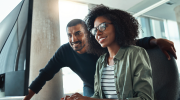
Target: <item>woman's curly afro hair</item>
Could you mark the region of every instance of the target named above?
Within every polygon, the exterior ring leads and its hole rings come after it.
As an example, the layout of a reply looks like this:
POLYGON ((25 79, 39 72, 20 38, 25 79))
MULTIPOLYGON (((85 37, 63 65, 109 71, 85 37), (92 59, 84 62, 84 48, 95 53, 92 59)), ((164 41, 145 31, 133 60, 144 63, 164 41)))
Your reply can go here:
MULTIPOLYGON (((139 24, 137 20, 130 14, 124 11, 117 9, 110 9, 110 8, 105 6, 101 4, 92 9, 87 16, 86 15, 85 21, 87 25, 88 30, 90 31, 94 26, 94 22, 97 17, 102 16, 107 19, 110 20, 113 25, 115 29, 115 40, 121 48, 121 46, 126 46, 135 44, 137 38, 139 33, 138 28, 139 24)), ((94 36, 92 36, 90 32, 87 32, 86 36, 87 38, 87 52, 89 53, 98 54, 96 55, 101 55, 107 52, 107 48, 102 48, 98 42, 96 41, 94 36)))

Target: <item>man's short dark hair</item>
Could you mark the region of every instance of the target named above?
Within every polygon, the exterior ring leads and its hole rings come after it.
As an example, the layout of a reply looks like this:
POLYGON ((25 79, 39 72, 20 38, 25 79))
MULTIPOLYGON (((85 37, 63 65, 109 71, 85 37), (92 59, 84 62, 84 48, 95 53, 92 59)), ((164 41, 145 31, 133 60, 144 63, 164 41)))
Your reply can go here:
POLYGON ((80 19, 74 19, 70 21, 67 25, 66 30, 68 27, 77 26, 75 25, 81 24, 83 27, 85 31, 85 32, 89 32, 87 31, 87 27, 84 21, 80 19))
POLYGON ((84 21, 80 19, 74 19, 70 21, 67 25, 67 27, 77 26, 75 25, 80 24, 84 23, 84 21))

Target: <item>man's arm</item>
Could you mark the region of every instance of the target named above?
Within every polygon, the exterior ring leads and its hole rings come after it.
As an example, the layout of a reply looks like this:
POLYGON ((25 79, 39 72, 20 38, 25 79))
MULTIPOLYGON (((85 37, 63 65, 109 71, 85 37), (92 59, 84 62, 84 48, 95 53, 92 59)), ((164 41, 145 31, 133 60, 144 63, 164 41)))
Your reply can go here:
POLYGON ((150 37, 145 37, 137 40, 136 45, 142 47, 146 49, 150 49, 156 46, 158 46, 166 56, 168 59, 169 61, 171 59, 168 53, 166 52, 170 52, 177 60, 176 51, 174 45, 175 44, 171 41, 166 39, 161 39, 163 38, 156 39, 152 36, 150 37))
POLYGON ((146 37, 139 39, 136 41, 136 45, 144 48, 145 49, 153 48, 155 46, 151 45, 150 44, 150 40, 152 39, 156 39, 152 36, 150 37, 146 37))
POLYGON ((29 94, 26 96, 25 96, 24 100, 30 100, 30 99, 35 93, 37 94, 42 88, 45 84, 47 80, 48 81, 51 80, 58 71, 59 73, 59 71, 62 67, 66 66, 66 64, 64 60, 65 60, 65 56, 67 56, 62 52, 66 51, 64 50, 69 48, 64 47, 64 45, 62 46, 58 49, 54 55, 49 61, 47 65, 42 69, 41 69, 39 74, 37 78, 36 76, 36 78, 31 84, 29 87, 29 94))

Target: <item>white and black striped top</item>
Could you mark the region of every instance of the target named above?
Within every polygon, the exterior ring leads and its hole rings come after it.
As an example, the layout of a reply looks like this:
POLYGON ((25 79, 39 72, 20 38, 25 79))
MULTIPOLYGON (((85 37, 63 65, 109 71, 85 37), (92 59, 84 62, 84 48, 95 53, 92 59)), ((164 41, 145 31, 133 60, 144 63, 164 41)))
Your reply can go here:
POLYGON ((106 97, 106 98, 111 99, 118 99, 116 91, 115 83, 114 74, 114 65, 112 66, 107 65, 107 67, 104 67, 102 74, 101 82, 102 90, 104 93, 106 97))

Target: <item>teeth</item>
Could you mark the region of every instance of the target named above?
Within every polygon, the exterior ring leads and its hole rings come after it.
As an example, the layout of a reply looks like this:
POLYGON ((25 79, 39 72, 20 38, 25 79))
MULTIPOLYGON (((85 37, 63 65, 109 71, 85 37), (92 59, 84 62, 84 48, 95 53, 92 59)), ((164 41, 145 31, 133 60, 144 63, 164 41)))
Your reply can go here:
POLYGON ((104 39, 106 38, 101 38, 99 41, 103 40, 104 39))

